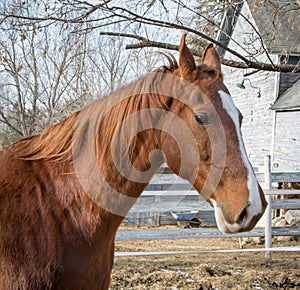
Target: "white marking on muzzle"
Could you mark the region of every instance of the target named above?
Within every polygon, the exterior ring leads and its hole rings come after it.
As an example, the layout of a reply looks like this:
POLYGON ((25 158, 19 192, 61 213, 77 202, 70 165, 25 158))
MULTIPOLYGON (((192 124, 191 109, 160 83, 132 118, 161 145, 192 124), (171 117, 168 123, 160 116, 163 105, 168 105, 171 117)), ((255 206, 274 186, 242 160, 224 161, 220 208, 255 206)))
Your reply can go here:
POLYGON ((249 200, 250 204, 249 208, 250 212, 254 215, 260 214, 262 211, 262 204, 259 191, 258 184, 257 180, 253 171, 253 169, 247 156, 244 144, 240 127, 239 118, 239 112, 234 103, 230 95, 221 90, 218 92, 221 98, 223 107, 231 118, 235 126, 236 132, 238 138, 241 155, 245 166, 247 170, 247 185, 249 192, 249 200))
POLYGON ((221 209, 217 204, 215 200, 211 199, 209 200, 212 202, 215 212, 215 216, 217 225, 220 230, 224 233, 232 233, 237 231, 241 229, 242 226, 241 225, 236 223, 234 224, 229 224, 225 219, 223 213, 221 209))

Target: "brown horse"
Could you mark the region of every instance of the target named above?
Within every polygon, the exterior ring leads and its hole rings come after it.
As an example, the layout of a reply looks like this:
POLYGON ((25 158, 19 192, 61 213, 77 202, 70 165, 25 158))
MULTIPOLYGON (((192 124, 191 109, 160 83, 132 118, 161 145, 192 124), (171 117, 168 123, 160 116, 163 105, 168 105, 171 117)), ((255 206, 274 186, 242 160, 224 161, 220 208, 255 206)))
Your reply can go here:
POLYGON ((266 204, 263 193, 255 177, 245 151, 240 130, 241 116, 222 81, 220 58, 211 44, 203 53, 202 64, 196 65, 183 36, 180 45, 179 65, 172 56, 166 55, 170 65, 162 67, 107 97, 94 102, 90 106, 58 124, 47 128, 40 135, 27 137, 0 151, 0 289, 108 289, 114 254, 114 240, 117 229, 126 214, 162 163, 166 162, 172 171, 186 179, 214 206, 219 229, 228 233, 251 230, 264 211, 266 204))

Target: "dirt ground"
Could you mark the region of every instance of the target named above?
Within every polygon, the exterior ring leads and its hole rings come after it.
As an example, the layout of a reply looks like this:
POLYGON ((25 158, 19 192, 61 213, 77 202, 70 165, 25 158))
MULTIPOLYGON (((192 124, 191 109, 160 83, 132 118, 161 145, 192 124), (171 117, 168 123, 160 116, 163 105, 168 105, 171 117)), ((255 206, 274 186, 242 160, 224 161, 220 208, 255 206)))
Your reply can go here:
MULTIPOLYGON (((112 274, 111 286, 110 289, 168 289, 172 290, 179 289, 279 289, 300 289, 300 252, 275 252, 271 261, 266 259, 263 252, 244 252, 242 253, 197 253, 182 255, 150 256, 136 257, 116 257, 112 274)), ((178 240, 150 241, 120 241, 116 242, 116 251, 186 251, 228 249, 239 249, 239 241, 236 237, 226 239, 200 239, 178 240)), ((281 246, 298 246, 300 242, 292 241, 277 242, 275 239, 274 247, 281 246)), ((263 245, 257 245, 249 242, 245 248, 263 247, 263 245)))

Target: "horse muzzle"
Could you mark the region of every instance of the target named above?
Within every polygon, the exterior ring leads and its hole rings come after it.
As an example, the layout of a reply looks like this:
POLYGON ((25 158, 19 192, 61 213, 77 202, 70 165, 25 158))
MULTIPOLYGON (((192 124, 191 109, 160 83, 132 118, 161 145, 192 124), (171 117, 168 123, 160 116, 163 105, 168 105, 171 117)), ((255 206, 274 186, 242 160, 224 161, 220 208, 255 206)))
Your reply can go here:
POLYGON ((227 214, 222 205, 219 204, 212 199, 211 199, 215 212, 215 216, 218 228, 225 233, 235 233, 240 232, 249 231, 254 228, 254 227, 263 214, 267 205, 267 204, 264 198, 260 202, 250 203, 250 202, 236 215, 232 218, 228 218, 227 214))

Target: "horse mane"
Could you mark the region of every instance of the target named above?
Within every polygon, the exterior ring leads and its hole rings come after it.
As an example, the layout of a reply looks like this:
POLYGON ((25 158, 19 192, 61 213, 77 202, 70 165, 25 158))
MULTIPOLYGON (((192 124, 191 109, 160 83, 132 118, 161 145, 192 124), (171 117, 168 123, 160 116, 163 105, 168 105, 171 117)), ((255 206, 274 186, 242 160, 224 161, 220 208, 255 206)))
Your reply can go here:
POLYGON ((13 151, 14 156, 20 159, 29 160, 52 159, 61 160, 65 160, 69 159, 71 154, 72 140, 74 128, 79 112, 77 112, 68 118, 57 124, 49 126, 44 129, 40 135, 29 136, 22 138, 14 144, 13 148, 14 152, 13 151))
POLYGON ((171 73, 178 69, 178 65, 177 61, 173 55, 169 53, 159 52, 157 52, 158 54, 163 56, 168 61, 168 65, 164 65, 160 67, 155 70, 154 71, 154 72, 171 73))
MULTIPOLYGON (((156 98, 151 95, 147 95, 139 93, 145 89, 145 84, 146 75, 131 84, 116 91, 101 99, 96 100, 86 108, 73 114, 73 115, 57 124, 46 127, 40 135, 29 136, 22 138, 12 146, 8 148, 16 158, 26 160, 56 160, 63 161, 72 160, 72 155, 74 142, 81 143, 83 138, 86 134, 87 127, 91 127, 95 130, 95 126, 99 126, 97 119, 105 112, 105 119, 102 115, 102 125, 106 129, 101 131, 101 138, 96 138, 96 142, 101 142, 102 155, 106 153, 109 149, 109 142, 114 134, 117 124, 134 112, 153 106, 152 102, 159 102, 155 107, 168 107, 165 98, 156 98), (110 100, 115 101, 124 95, 131 97, 121 98, 119 103, 106 112, 104 110, 110 106, 110 100), (77 130, 76 136, 73 135, 75 130, 77 130), (92 127, 91 123, 95 124, 92 127)), ((160 53, 167 59, 168 64, 154 70, 154 77, 146 85, 150 87, 158 84, 163 77, 163 73, 173 73, 178 69, 178 64, 173 55, 164 53, 160 53)))

